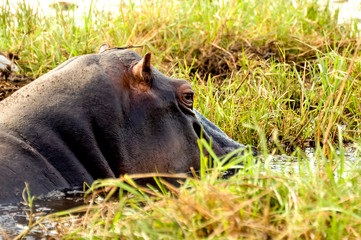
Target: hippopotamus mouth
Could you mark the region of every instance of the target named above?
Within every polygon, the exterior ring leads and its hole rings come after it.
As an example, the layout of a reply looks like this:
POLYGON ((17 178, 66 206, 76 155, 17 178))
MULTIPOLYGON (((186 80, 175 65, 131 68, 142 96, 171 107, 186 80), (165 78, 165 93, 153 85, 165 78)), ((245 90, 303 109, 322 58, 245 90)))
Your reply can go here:
POLYGON ((24 87, 0 103, 0 193, 0 202, 19 201, 24 186, 24 182, 28 182, 32 193, 36 195, 43 194, 52 190, 80 186, 85 182, 91 184, 95 179, 117 177, 123 174, 160 172, 161 173, 187 173, 192 167, 196 172, 200 167, 200 150, 197 142, 201 136, 208 140, 212 139, 212 149, 219 157, 239 148, 246 149, 246 147, 230 138, 216 126, 193 108, 193 89, 187 81, 168 77, 151 65, 151 53, 146 54, 143 58, 130 49, 117 49, 103 48, 99 53, 75 57, 67 61, 48 73, 24 87))

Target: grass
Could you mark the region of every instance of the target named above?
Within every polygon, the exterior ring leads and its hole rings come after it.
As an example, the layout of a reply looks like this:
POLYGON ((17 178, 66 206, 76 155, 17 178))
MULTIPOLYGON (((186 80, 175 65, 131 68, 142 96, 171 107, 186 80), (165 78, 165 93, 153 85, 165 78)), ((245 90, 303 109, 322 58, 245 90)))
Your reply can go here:
MULTIPOLYGON (((143 176, 123 176, 118 179, 109 179, 96 181, 88 192, 97 192, 92 196, 90 205, 67 211, 52 214, 40 220, 36 226, 50 222, 55 223, 56 233, 52 232, 53 237, 65 239, 340 239, 345 237, 349 239, 358 239, 361 228, 360 196, 359 179, 360 175, 359 160, 345 172, 345 167, 348 163, 343 156, 333 155, 334 161, 338 163, 335 169, 331 169, 328 160, 320 150, 315 152, 319 160, 316 164, 305 160, 301 153, 295 153, 298 157, 298 171, 294 172, 286 168, 277 173, 271 170, 268 164, 260 161, 256 162, 253 156, 244 156, 233 161, 244 161, 244 165, 237 174, 227 179, 222 179, 221 164, 212 169, 204 165, 203 167, 208 172, 199 178, 186 178, 182 187, 178 189, 158 178, 158 188, 137 186, 133 179, 143 176), (102 196, 100 203, 97 196, 102 196), (119 196, 113 195, 119 191, 119 196)), ((222 160, 215 157, 214 161, 218 163, 222 160)))
POLYGON ((337 25, 337 16, 330 13, 328 6, 321 8, 316 1, 270 1, 213 1, 199 0, 195 1, 142 1, 141 6, 123 5, 116 16, 91 8, 79 20, 74 15, 75 8, 65 11, 57 10, 52 17, 42 15, 21 2, 15 13, 10 12, 9 5, 5 5, 0 12, 0 49, 19 53, 21 73, 34 77, 42 75, 71 57, 95 52, 100 44, 107 42, 114 46, 145 45, 137 50, 141 55, 152 51, 155 66, 172 77, 186 79, 191 82, 196 94, 195 107, 233 138, 242 143, 258 146, 265 160, 256 162, 250 156, 242 159, 249 163, 234 176, 228 179, 219 178, 221 168, 210 169, 199 179, 186 179, 183 187, 176 189, 165 184, 163 192, 150 189, 145 190, 133 184, 131 176, 96 182, 94 188, 113 185, 134 195, 121 194, 119 201, 107 201, 78 210, 86 215, 61 213, 48 216, 58 222, 57 232, 64 238, 97 239, 127 238, 136 239, 184 239, 213 238, 220 239, 237 238, 339 239, 343 237, 359 238, 361 216, 359 210, 360 194, 358 161, 349 163, 344 155, 345 144, 351 144, 359 153, 360 145, 361 110, 360 106, 361 90, 360 74, 361 70, 357 24, 337 25), (296 158, 297 173, 287 170, 276 172, 269 167, 270 156, 286 152, 296 158), (315 147, 315 156, 310 159, 301 151, 308 147, 315 147))
MULTIPOLYGON (((264 130, 266 135, 270 137, 276 131, 283 146, 290 151, 297 146, 306 147, 310 141, 313 145, 337 142, 337 125, 345 126, 345 141, 356 139, 360 131, 360 114, 358 104, 360 84, 360 55, 357 50, 356 25, 337 26, 337 16, 332 16, 327 6, 322 10, 316 2, 298 1, 234 1, 224 2, 199 0, 194 2, 162 1, 142 2, 141 6, 123 5, 116 16, 95 9, 93 4, 81 19, 74 16, 75 7, 67 11, 57 10, 53 16, 42 16, 39 11, 20 3, 16 13, 11 13, 9 5, 4 6, 0 15, 0 25, 3 30, 0 34, 0 48, 18 53, 21 57, 18 62, 22 69, 22 73, 35 77, 42 75, 71 57, 95 52, 100 44, 107 42, 114 46, 143 45, 142 49, 136 50, 141 54, 151 51, 155 57, 154 65, 171 76, 186 79, 192 82, 197 94, 196 107, 238 141, 258 146, 258 137, 245 124, 256 124, 264 130), (351 60, 356 51, 355 61, 351 60), (341 84, 344 88, 339 91, 341 84)), ((270 149, 275 146, 271 142, 270 149)))

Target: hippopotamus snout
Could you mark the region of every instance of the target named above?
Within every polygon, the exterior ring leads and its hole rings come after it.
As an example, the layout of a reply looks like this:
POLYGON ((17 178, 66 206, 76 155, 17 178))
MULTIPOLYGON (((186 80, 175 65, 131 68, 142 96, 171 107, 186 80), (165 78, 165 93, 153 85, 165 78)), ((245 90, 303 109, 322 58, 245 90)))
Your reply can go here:
POLYGON ((192 110, 196 113, 197 119, 198 119, 206 134, 205 138, 209 141, 211 137, 212 139, 213 147, 217 155, 221 156, 236 150, 238 149, 242 149, 246 151, 250 151, 254 157, 258 154, 256 148, 252 146, 246 146, 232 139, 213 123, 206 118, 196 110, 194 109, 192 110))

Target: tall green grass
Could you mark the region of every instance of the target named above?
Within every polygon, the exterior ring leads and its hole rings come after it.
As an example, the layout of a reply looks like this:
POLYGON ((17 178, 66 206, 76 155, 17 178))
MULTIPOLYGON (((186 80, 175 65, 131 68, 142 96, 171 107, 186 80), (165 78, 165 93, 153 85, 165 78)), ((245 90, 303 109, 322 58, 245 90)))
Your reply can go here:
MULTIPOLYGON (((82 17, 75 17, 75 7, 66 12, 59 9, 51 16, 42 16, 40 10, 32 9, 20 2, 16 13, 11 13, 8 5, 3 6, 0 15, 0 49, 18 52, 21 58, 19 62, 23 73, 36 77, 45 73, 71 57, 83 54, 94 53, 100 44, 107 42, 114 46, 145 45, 142 49, 137 50, 141 54, 151 51, 155 55, 153 64, 171 76, 185 78, 192 82, 198 96, 196 106, 207 117, 214 121, 232 137, 241 142, 255 145, 259 144, 255 133, 244 125, 255 124, 264 129, 266 136, 270 137, 276 131, 280 141, 287 149, 291 150, 298 146, 305 148, 309 142, 325 144, 337 141, 337 125, 346 125, 345 140, 357 138, 360 126, 360 113, 357 104, 359 97, 360 54, 357 52, 347 80, 345 80, 357 44, 354 25, 337 26, 337 14, 333 17, 327 6, 322 8, 316 2, 302 1, 271 0, 255 1, 198 1, 142 1, 139 6, 122 4, 117 15, 94 9, 94 3, 82 17), (216 66, 218 61, 223 59, 229 66, 229 71, 225 72, 222 77, 211 75, 198 71, 208 62, 202 62, 208 57, 216 66), (339 95, 339 89, 343 81, 345 88, 339 95), (338 94, 340 99, 335 105, 338 94)), ((274 146, 270 140, 270 147, 274 146)))

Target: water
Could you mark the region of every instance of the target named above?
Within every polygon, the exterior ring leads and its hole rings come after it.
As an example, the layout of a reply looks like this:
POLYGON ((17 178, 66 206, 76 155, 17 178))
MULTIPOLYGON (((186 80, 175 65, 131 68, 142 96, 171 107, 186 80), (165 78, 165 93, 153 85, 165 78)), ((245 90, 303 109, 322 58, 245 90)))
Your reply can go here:
MULTIPOLYGON (((48 214, 56 212, 73 208, 79 206, 84 205, 83 196, 83 192, 76 190, 62 192, 60 191, 53 191, 44 197, 39 200, 36 200, 34 206, 35 216, 35 220, 39 219, 39 218, 48 214)), ((0 205, 0 240, 12 239, 23 232, 28 228, 29 219, 27 213, 31 212, 30 211, 29 207, 23 204, 19 203, 20 204, 6 205, 0 205)), ((28 240, 39 239, 45 237, 43 231, 34 230, 24 238, 28 240)), ((48 237, 52 235, 52 229, 54 229, 54 226, 46 225, 48 237)))
MULTIPOLYGON (((338 22, 341 24, 346 23, 353 19, 357 21, 360 29, 361 17, 361 0, 332 0, 334 1, 330 1, 330 8, 332 12, 335 12, 338 8, 340 12, 338 22)), ((326 2, 327 4, 327 1, 323 1, 326 2)))
MULTIPOLYGON (((57 3, 61 3, 62 7, 68 4, 69 7, 74 6, 75 14, 78 16, 83 16, 84 14, 89 12, 90 7, 94 8, 100 11, 103 10, 110 12, 116 13, 121 6, 128 5, 132 2, 133 4, 138 5, 140 1, 131 1, 109 0, 105 1, 97 0, 99 1, 93 0, 84 0, 70 1, 66 0, 62 1, 46 0, 25 0, 23 1, 9 1, 10 5, 11 12, 15 12, 19 2, 24 2, 33 9, 38 10, 39 14, 48 15, 55 13, 55 7, 57 3)), ((7 0, 0 0, 0 5, 4 5, 7 0)))
MULTIPOLYGON (((318 159, 320 158, 315 156, 315 149, 311 148, 306 148, 304 152, 305 152, 306 158, 303 162, 300 162, 298 157, 293 157, 285 155, 281 155, 269 156, 269 167, 272 171, 282 173, 289 173, 294 174, 292 173, 299 174, 301 170, 306 172, 313 171, 317 171, 317 167, 320 163, 318 159)), ((361 169, 360 161, 361 162, 360 154, 359 150, 352 145, 346 145, 344 148, 344 154, 343 152, 345 158, 344 167, 343 171, 344 177, 349 173, 351 169, 355 169, 355 166, 360 166, 361 169)), ((336 154, 340 156, 341 152, 337 149, 336 154)), ((334 171, 335 176, 337 176, 339 172, 334 171)))

